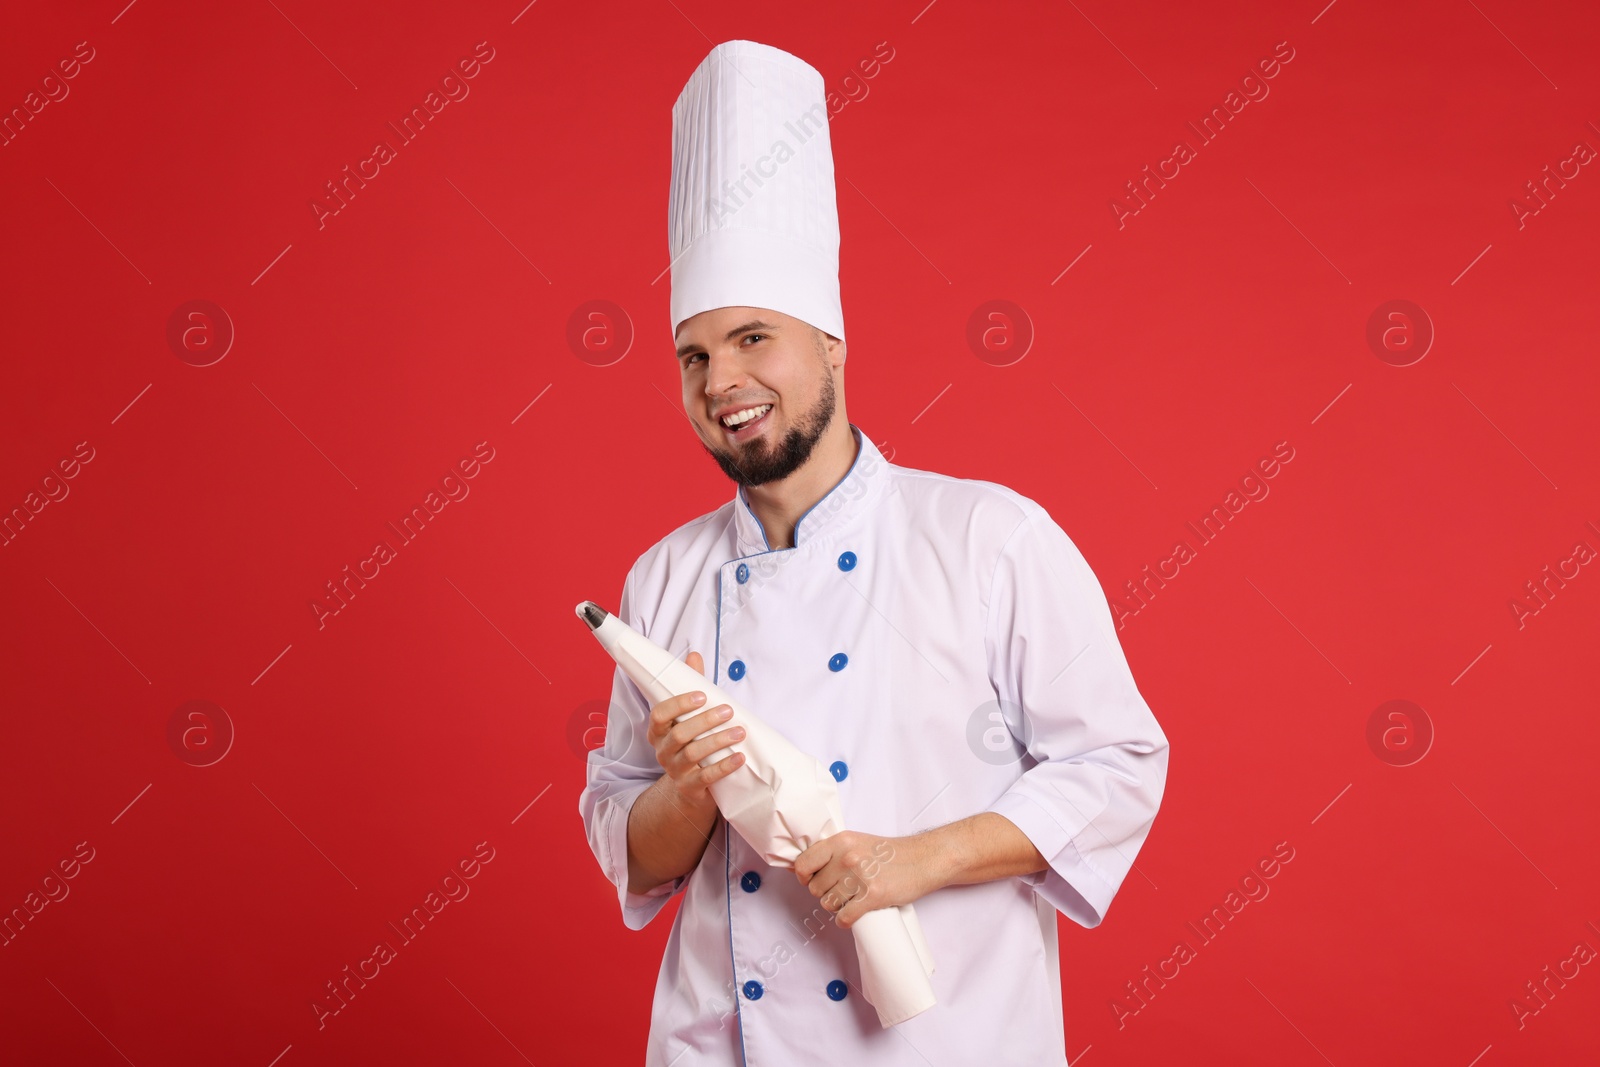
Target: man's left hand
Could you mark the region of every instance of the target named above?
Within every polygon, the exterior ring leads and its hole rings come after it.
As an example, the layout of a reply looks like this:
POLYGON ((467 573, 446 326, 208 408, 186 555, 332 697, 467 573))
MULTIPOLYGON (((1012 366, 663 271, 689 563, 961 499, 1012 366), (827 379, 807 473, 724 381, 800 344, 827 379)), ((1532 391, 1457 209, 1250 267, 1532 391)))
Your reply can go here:
POLYGON ((868 911, 910 903, 945 884, 941 877, 941 866, 925 835, 891 838, 845 830, 812 845, 798 856, 793 867, 799 880, 828 911, 835 912, 838 925, 846 929, 868 911))

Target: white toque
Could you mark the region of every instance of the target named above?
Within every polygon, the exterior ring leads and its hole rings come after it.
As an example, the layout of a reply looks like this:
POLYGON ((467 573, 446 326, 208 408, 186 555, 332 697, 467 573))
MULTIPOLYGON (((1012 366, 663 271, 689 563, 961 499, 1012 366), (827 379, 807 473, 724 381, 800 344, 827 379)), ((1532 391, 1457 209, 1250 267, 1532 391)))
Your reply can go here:
POLYGON ((729 306, 765 307, 799 319, 837 338, 844 338, 838 274, 839 231, 824 78, 806 62, 777 48, 741 39, 717 44, 691 75, 673 106, 672 167, 669 201, 669 248, 672 261, 670 308, 673 333, 684 320, 706 310, 729 306))

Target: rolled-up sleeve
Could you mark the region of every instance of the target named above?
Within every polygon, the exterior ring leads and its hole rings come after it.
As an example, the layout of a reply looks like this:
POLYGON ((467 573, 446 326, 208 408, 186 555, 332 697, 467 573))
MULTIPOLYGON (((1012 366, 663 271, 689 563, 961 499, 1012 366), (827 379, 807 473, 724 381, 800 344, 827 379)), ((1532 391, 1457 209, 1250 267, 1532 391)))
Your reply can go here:
MULTIPOLYGON (((616 887, 625 927, 634 930, 643 929, 686 884, 689 875, 679 876, 641 895, 629 892, 627 826, 633 803, 663 772, 646 737, 650 707, 637 687, 618 666, 614 671, 604 744, 587 755, 587 783, 580 795, 578 805, 588 842, 601 870, 616 887)), ((633 602, 634 570, 629 570, 617 611, 619 619, 638 629, 633 602)))
POLYGON ((1026 750, 1023 774, 987 809, 1008 818, 1029 838, 1048 863, 1048 869, 1023 878, 1039 895, 1085 928, 1098 926, 1146 839, 1163 796, 1168 762, 1168 741, 1136 685, 1116 635, 1107 600, 1090 566, 1068 536, 1040 505, 1031 503, 1026 516, 1002 548, 992 579, 986 637, 991 679, 1011 729, 1026 750))

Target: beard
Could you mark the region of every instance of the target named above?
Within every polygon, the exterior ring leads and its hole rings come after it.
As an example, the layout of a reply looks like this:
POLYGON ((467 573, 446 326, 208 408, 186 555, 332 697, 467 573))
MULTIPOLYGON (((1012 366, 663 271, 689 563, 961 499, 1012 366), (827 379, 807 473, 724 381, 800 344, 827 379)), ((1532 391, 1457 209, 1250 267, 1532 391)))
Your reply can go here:
POLYGON ((783 479, 801 467, 809 458, 817 443, 834 419, 837 400, 831 367, 824 360, 821 394, 815 404, 783 436, 776 445, 769 446, 764 435, 730 450, 702 444, 728 478, 742 486, 753 486, 783 479))

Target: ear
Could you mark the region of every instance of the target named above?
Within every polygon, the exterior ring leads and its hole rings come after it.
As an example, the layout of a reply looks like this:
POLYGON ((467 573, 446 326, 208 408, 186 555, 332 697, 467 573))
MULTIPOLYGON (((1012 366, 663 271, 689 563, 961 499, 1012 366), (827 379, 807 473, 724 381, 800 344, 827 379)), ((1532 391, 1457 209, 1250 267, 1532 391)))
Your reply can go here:
POLYGON ((841 339, 835 338, 819 329, 815 332, 821 347, 830 364, 836 366, 843 366, 846 360, 847 352, 846 343, 841 339))

